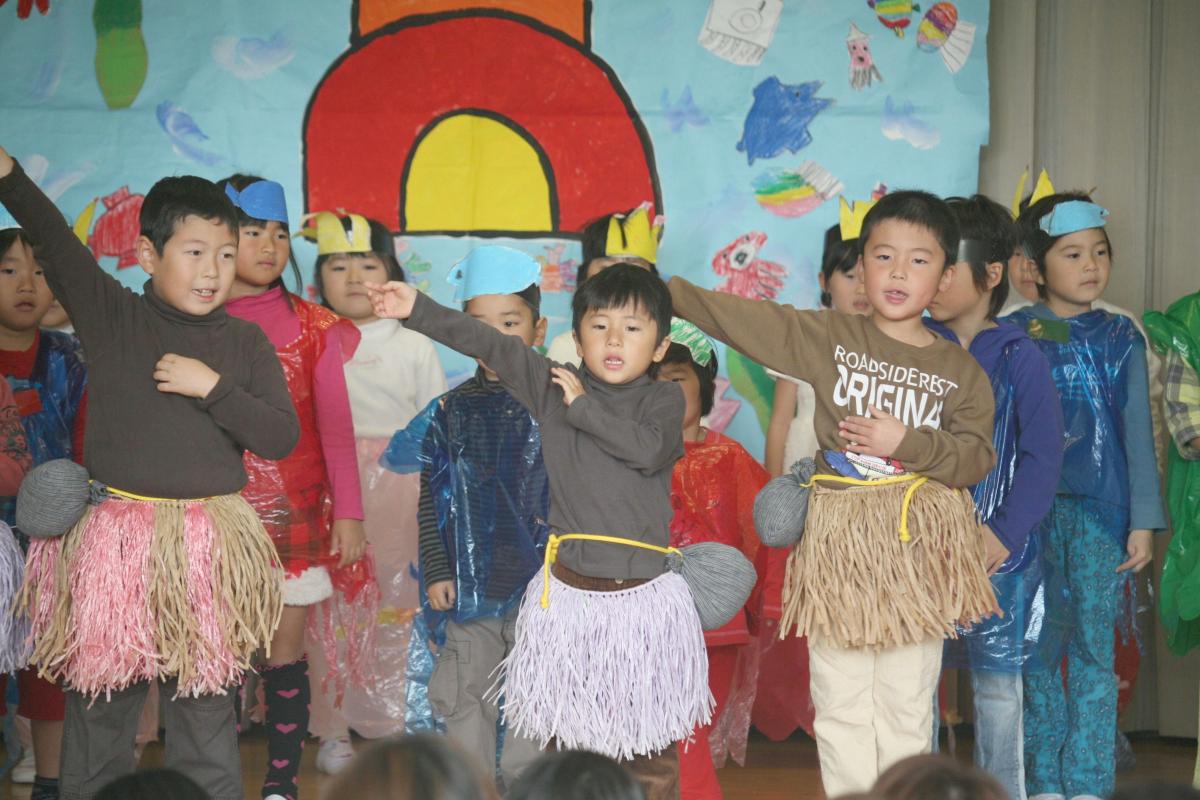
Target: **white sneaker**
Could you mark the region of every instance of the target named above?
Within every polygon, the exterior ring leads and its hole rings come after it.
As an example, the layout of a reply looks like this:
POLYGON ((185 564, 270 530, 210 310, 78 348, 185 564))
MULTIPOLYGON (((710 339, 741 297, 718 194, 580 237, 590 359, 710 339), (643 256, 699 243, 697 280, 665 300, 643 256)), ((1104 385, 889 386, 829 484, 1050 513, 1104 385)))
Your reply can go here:
POLYGON ((355 755, 351 742, 347 739, 338 738, 322 741, 316 758, 316 765, 318 770, 330 775, 336 774, 346 767, 353 759, 355 755))
POLYGON ((32 784, 36 776, 36 769, 34 755, 32 747, 23 752, 21 759, 13 768, 10 774, 12 782, 23 784, 32 784))
POLYGON ((287 800, 287 798, 281 795, 277 794, 273 794, 268 796, 263 800, 287 800))
POLYGON ((1056 793, 1043 793, 1041 794, 1033 795, 1028 798, 1028 800, 1066 800, 1064 795, 1056 793))

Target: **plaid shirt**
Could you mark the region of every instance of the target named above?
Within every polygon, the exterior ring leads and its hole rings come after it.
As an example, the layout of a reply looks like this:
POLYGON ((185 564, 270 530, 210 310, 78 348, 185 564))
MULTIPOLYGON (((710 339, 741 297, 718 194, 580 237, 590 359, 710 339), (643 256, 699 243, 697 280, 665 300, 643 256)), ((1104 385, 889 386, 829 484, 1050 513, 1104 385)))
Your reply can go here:
POLYGON ((1164 384, 1164 404, 1166 412, 1166 423, 1180 453, 1185 459, 1200 460, 1200 450, 1192 446, 1191 442, 1200 436, 1200 379, 1194 371, 1175 350, 1169 349, 1166 354, 1163 380, 1164 384))

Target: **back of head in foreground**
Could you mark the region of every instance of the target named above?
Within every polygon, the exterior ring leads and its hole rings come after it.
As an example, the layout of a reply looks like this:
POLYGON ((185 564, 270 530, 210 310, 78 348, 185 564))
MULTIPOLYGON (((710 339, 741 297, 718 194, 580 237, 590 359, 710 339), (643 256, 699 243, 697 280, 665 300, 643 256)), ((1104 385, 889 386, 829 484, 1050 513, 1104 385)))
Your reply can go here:
POLYGON ((321 796, 327 800, 499 800, 494 787, 477 773, 472 760, 445 737, 429 734, 417 734, 380 741, 361 751, 351 763, 326 784, 321 796))
POLYGON ((644 792, 630 773, 614 760, 600 754, 584 751, 562 751, 545 753, 524 772, 511 788, 507 796, 508 800, 644 800, 644 792))
POLYGON ((117 778, 103 787, 95 796, 95 800, 210 800, 205 791, 190 778, 173 769, 142 770, 117 778))
POLYGON ((882 800, 1007 800, 1006 792, 992 776, 977 767, 961 764, 947 755, 921 755, 905 759, 895 764, 880 775, 870 793, 882 800))

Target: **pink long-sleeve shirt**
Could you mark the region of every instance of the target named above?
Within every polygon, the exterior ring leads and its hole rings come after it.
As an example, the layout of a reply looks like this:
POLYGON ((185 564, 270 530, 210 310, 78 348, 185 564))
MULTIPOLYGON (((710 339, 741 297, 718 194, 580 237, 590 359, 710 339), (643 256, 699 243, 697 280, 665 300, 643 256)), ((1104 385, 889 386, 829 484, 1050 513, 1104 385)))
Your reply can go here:
MULTIPOLYGON (((343 367, 348 357, 336 332, 331 330, 326 333, 326 345, 313 370, 313 392, 318 430, 332 496, 334 519, 364 519, 352 417, 343 367)), ((281 287, 274 287, 261 294, 241 297, 228 301, 225 307, 230 315, 256 323, 263 329, 271 343, 278 349, 295 341, 301 334, 299 320, 289 304, 281 287)))

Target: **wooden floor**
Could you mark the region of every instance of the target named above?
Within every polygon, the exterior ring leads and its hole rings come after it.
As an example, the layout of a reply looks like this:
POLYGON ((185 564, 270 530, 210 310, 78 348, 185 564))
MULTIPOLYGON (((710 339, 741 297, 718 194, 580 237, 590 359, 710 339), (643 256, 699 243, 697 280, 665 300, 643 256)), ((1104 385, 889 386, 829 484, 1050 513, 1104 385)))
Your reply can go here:
MULTIPOLYGON (((775 743, 752 733, 745 768, 731 764, 719 773, 727 800, 821 800, 815 743, 800 734, 785 742, 775 743)), ((1118 775, 1118 786, 1150 778, 1187 782, 1191 781, 1196 750, 1195 741, 1134 737, 1133 748, 1138 760, 1136 771, 1118 775)), ((251 732, 243 738, 242 750, 247 798, 258 798, 261 778, 265 763, 265 739, 251 732)), ((306 749, 302 767, 301 790, 303 800, 318 800, 322 777, 314 765, 316 749, 314 742, 306 749)), ((26 800, 30 791, 29 787, 4 782, 0 796, 26 800)), ((144 767, 161 763, 162 750, 158 745, 150 745, 143 759, 144 767)), ((959 736, 958 758, 969 761, 971 744, 970 739, 959 736)))

